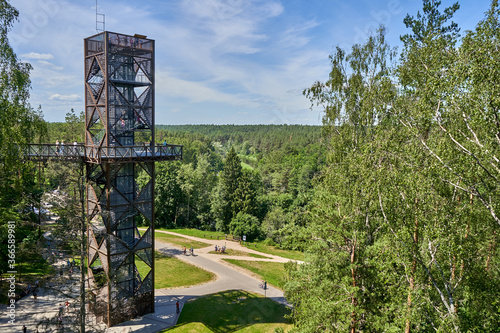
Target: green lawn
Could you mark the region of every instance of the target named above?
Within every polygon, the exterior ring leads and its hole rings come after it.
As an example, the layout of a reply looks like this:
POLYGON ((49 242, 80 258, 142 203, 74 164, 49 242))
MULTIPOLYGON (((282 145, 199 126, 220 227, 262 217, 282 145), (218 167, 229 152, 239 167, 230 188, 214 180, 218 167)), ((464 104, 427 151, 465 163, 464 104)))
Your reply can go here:
POLYGON ((284 279, 285 273, 284 263, 269 262, 255 261, 237 260, 233 259, 222 259, 228 262, 248 270, 260 276, 264 280, 270 284, 277 287, 282 289, 285 283, 284 279))
POLYGON ((248 155, 238 154, 238 157, 239 155, 241 161, 241 165, 243 169, 248 169, 252 170, 255 168, 253 167, 257 165, 257 159, 255 155, 248 155))
MULTIPOLYGON (((42 281, 44 277, 54 274, 54 268, 44 259, 40 253, 32 253, 28 258, 23 258, 26 262, 18 262, 16 265, 17 274, 15 274, 16 280, 16 294, 20 294, 27 284, 33 284, 36 280, 42 281)), ((8 283, 4 280, 0 286, 0 304, 8 304, 9 300, 8 295, 8 283)), ((11 276, 11 274, 4 273, 0 275, 1 279, 5 279, 11 276)))
MULTIPOLYGON (((32 283, 42 278, 55 272, 53 268, 50 263, 45 260, 40 253, 34 253, 28 257, 23 259, 23 261, 19 260, 16 264, 16 281, 24 283, 32 283)), ((2 274, 2 278, 9 277, 11 274, 2 274)))
POLYGON ((163 230, 178 233, 184 235, 210 239, 217 239, 218 236, 221 239, 225 239, 225 234, 221 232, 213 231, 205 231, 191 228, 179 229, 174 229, 158 228, 155 230, 163 230))
MULTIPOLYGON (((241 244, 250 248, 266 254, 276 255, 285 258, 295 260, 304 260, 304 253, 299 251, 288 250, 284 250, 273 246, 266 245, 261 242, 257 242, 253 243, 242 242, 241 244)), ((225 239, 225 234, 221 232, 210 231, 206 231, 195 229, 166 229, 162 228, 157 230, 163 230, 177 233, 183 235, 192 236, 201 238, 212 239, 218 239, 217 237, 222 240, 225 239)), ((198 248, 209 246, 207 243, 207 245, 198 247, 193 246, 193 247, 198 248)), ((166 235, 161 233, 155 233, 157 238, 159 234, 166 235)), ((181 237, 178 238, 181 240, 186 240, 181 237)), ((180 246, 185 246, 188 248, 191 246, 182 245, 180 246)), ((174 242, 168 241, 172 243, 174 242)))
POLYGON ((254 250, 268 254, 280 256, 284 258, 303 261, 305 257, 303 252, 291 250, 285 250, 278 248, 274 246, 266 245, 260 242, 253 243, 247 242, 243 242, 242 245, 254 250))
POLYGON ((34 257, 27 259, 26 258, 27 262, 23 263, 17 263, 17 269, 18 273, 20 273, 24 276, 30 276, 35 280, 39 278, 50 274, 54 271, 51 265, 40 255, 35 255, 34 257))
MULTIPOLYGON (((181 287, 195 285, 207 282, 214 279, 215 275, 209 272, 175 258, 166 256, 158 252, 155 252, 155 289, 181 287)), ((145 277, 150 268, 141 260, 136 260, 136 265, 141 276, 145 277)))
POLYGON ((186 238, 181 236, 177 236, 160 232, 155 231, 155 237, 157 240, 164 241, 169 243, 178 245, 182 247, 185 246, 188 250, 191 246, 195 249, 203 248, 209 246, 210 246, 210 244, 192 240, 186 238))
POLYGON ((253 171, 254 169, 253 167, 246 163, 245 162, 241 162, 242 169, 250 170, 253 171))
POLYGON ((257 155, 252 154, 248 155, 241 155, 245 157, 243 158, 250 160, 255 163, 257 163, 257 155))
POLYGON ((266 257, 258 254, 250 253, 242 251, 231 249, 226 249, 224 253, 212 251, 208 252, 211 254, 215 254, 223 256, 244 256, 256 258, 260 258, 269 259, 269 257, 266 257))
POLYGON ((289 309, 282 305, 256 294, 240 291, 225 291, 188 301, 183 308, 176 326, 162 332, 184 333, 191 332, 203 333, 215 332, 219 333, 240 332, 250 333, 251 332, 274 332, 274 329, 280 327, 287 331, 293 327, 284 316, 289 314, 289 309))

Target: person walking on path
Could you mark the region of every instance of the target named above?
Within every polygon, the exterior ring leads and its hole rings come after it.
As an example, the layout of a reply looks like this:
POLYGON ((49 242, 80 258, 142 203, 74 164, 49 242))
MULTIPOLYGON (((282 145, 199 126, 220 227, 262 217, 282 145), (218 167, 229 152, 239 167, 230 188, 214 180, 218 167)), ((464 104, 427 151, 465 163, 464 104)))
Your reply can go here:
POLYGON ((179 302, 177 299, 176 306, 176 313, 179 314, 180 312, 179 302))
POLYGON ((186 255, 186 247, 184 246, 183 250, 183 254, 186 255))
POLYGON ((192 245, 190 250, 191 252, 191 256, 194 256, 194 250, 192 245))

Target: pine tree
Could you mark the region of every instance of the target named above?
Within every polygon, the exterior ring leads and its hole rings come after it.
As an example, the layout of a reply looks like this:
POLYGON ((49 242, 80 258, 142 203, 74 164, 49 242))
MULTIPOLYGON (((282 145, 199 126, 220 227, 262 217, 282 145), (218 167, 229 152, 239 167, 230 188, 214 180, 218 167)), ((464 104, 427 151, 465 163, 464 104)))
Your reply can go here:
POLYGON ((238 208, 236 204, 237 200, 236 194, 240 185, 240 181, 242 176, 242 172, 241 161, 233 148, 231 147, 224 162, 223 170, 220 174, 218 188, 215 190, 213 198, 213 209, 216 220, 216 229, 227 233, 230 221, 238 214, 238 208))

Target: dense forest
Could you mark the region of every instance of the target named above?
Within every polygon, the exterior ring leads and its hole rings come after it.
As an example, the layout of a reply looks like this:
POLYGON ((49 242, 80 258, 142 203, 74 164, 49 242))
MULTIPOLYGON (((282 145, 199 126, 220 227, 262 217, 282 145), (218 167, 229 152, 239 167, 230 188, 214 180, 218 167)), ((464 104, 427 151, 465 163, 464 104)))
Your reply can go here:
MULTIPOLYGON (((323 126, 277 125, 157 125, 155 142, 184 145, 183 161, 156 163, 155 226, 170 228, 185 227, 220 231, 307 253, 305 263, 287 263, 285 294, 293 305, 292 318, 297 332, 497 332, 500 325, 500 259, 498 246, 500 190, 500 98, 500 5, 495 0, 474 30, 463 32, 452 19, 460 4, 443 9, 439 1, 424 0, 422 11, 403 20, 408 30, 401 36, 403 47, 399 52, 387 44, 383 27, 363 44, 354 45, 349 51, 339 48, 330 56, 330 73, 303 92, 312 104, 324 108, 323 126)), ((77 197, 77 190, 70 180, 82 179, 82 170, 66 168, 54 164, 39 166, 22 160, 22 148, 27 142, 83 141, 84 117, 69 109, 64 123, 45 123, 41 110, 34 110, 28 105, 30 65, 18 62, 5 36, 18 12, 7 6, 0 25, 0 43, 3 75, 0 79, 3 125, 0 129, 0 214, 2 271, 7 270, 7 221, 18 221, 17 241, 27 259, 37 256, 28 250, 37 242, 36 215, 32 214, 43 193, 58 188, 69 196, 77 197)), ((138 172, 136 182, 140 183, 144 177, 138 172)))
MULTIPOLYGON (((259 239, 291 249, 303 249, 305 243, 295 236, 306 225, 304 212, 313 195, 313 180, 325 163, 325 146, 322 142, 321 127, 296 125, 181 125, 175 126, 157 125, 155 141, 183 145, 183 160, 178 162, 156 163, 155 204, 156 226, 172 228, 190 227, 206 230, 218 230, 238 236, 246 235, 249 240, 259 239)), ((71 142, 79 140, 79 130, 83 130, 82 116, 77 116, 72 109, 67 115, 65 123, 47 123, 48 142, 62 141, 71 142)), ((46 178, 54 186, 58 180, 46 178)), ((141 183, 140 173, 136 178, 141 183)))

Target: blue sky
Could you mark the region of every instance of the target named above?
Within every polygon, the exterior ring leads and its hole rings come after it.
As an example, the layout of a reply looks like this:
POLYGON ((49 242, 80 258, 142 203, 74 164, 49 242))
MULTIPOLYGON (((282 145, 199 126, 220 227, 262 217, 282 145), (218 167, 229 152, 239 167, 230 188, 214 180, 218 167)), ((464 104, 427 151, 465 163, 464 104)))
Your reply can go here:
MULTIPOLYGON (((309 102, 300 92, 318 80, 325 81, 329 71, 328 57, 338 45, 346 50, 356 43, 361 43, 381 23, 386 26, 388 40, 392 46, 399 46, 399 36, 407 32, 402 21, 408 12, 414 16, 422 6, 421 1, 383 0, 355 0, 351 1, 319 0, 167 0, 137 1, 99 0, 98 11, 105 14, 106 30, 132 35, 138 33, 156 40, 156 124, 321 124, 321 109, 309 109, 309 102)), ((96 2, 92 0, 13 0, 12 4, 20 11, 20 17, 10 34, 10 40, 19 58, 33 64, 31 102, 33 108, 41 105, 46 121, 64 121, 65 114, 72 108, 79 112, 84 109, 83 56, 83 39, 96 33, 96 2)), ((490 1, 460 1, 461 8, 454 19, 464 31, 472 29, 488 9, 490 1)), ((443 1, 442 8, 451 5, 453 1, 443 1)))

